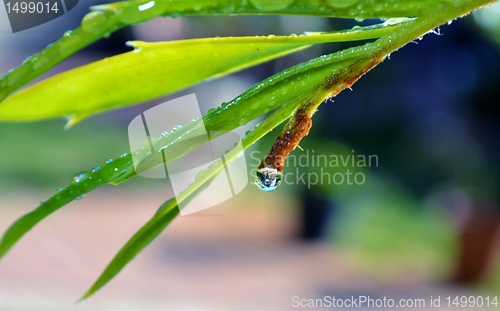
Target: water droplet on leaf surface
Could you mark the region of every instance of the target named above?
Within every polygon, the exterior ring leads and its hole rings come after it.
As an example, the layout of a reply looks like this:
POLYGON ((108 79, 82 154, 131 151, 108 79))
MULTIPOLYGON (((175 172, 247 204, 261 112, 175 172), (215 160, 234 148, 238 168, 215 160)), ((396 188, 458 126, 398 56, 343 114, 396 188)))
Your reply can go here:
POLYGON ((88 172, 82 172, 75 174, 72 178, 72 179, 70 183, 72 185, 77 185, 86 180, 90 177, 90 173, 88 172))

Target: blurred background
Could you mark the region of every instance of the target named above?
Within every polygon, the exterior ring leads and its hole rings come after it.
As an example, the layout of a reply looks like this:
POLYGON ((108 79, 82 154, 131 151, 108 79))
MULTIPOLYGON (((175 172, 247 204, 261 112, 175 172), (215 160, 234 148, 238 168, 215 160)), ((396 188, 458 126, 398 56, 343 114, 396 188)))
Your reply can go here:
MULTIPOLYGON (((19 242, 0 264, 0 310, 293 310, 293 297, 321 300, 324 296, 405 299, 425 299, 430 310, 430 297, 441 297, 441 307, 447 307, 446 296, 500 296, 500 260, 499 255, 500 195, 500 118, 497 107, 500 89, 500 7, 498 3, 440 28, 440 35, 430 34, 398 51, 353 86, 322 105, 313 120, 313 129, 291 156, 298 160, 300 155, 375 156, 378 161, 372 165, 322 166, 289 161, 285 170, 293 175, 277 192, 264 193, 250 183, 237 197, 208 210, 178 219, 111 282, 87 302, 74 303, 92 283, 123 244, 153 215, 159 205, 174 195, 167 180, 136 178, 119 186, 105 186, 72 203, 44 220, 19 242), (361 184, 308 184, 295 179, 302 174, 334 174, 348 169, 365 177, 361 184)), ((73 174, 101 164, 129 150, 127 128, 130 121, 142 112, 164 101, 195 92, 203 112, 237 96, 256 82, 298 63, 357 43, 321 45, 151 102, 93 117, 64 131, 65 120, 24 123, 0 123, 0 232, 4 232, 11 223, 49 197, 54 189, 67 185, 73 174)), ((39 79, 128 50, 124 43, 128 40, 160 41, 202 37, 283 34, 334 30, 380 22, 376 20, 354 21, 304 17, 248 16, 240 17, 215 17, 163 18, 122 30, 74 55, 39 79)), ((61 36, 65 30, 76 28, 90 5, 101 3, 91 0, 51 22, 17 34, 0 33, 0 73, 4 73, 61 36)), ((267 152, 281 129, 276 129, 245 154, 251 170, 267 152)), ((239 130, 240 135, 254 126, 254 122, 239 130)), ((471 309, 452 306, 446 309, 471 309)))

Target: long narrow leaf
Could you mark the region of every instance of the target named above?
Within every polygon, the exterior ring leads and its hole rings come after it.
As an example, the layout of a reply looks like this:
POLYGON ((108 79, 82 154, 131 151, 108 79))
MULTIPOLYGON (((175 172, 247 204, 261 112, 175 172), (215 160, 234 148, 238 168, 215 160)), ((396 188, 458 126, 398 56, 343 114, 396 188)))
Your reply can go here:
MULTIPOLYGON (((297 99, 316 91, 318 85, 324 84, 328 77, 334 72, 341 70, 346 64, 363 55, 367 55, 370 50, 367 46, 361 46, 316 59, 303 64, 298 65, 267 79, 251 88, 240 96, 206 115, 203 120, 208 131, 229 131, 242 125, 242 117, 246 123, 270 111, 290 102, 300 104, 297 99)), ((77 174, 69 185, 43 203, 35 210, 16 221, 7 231, 0 242, 0 258, 28 231, 41 220, 76 198, 106 183, 119 183, 136 175, 131 155, 125 155, 124 157, 109 161, 100 169, 77 174)), ((196 121, 171 134, 159 140, 155 147, 158 151, 162 148, 169 148, 197 126, 196 121)), ((170 161, 181 156, 189 151, 180 149, 176 154, 171 153, 170 161)), ((155 161, 160 164, 160 151, 151 156, 150 161, 155 161)))
POLYGON ((0 104, 0 120, 20 121, 72 116, 70 125, 90 115, 142 102, 181 90, 207 79, 220 77, 236 71, 306 48, 312 44, 328 42, 347 41, 373 39, 392 32, 400 28, 402 24, 386 26, 380 25, 332 33, 321 33, 304 36, 284 36, 217 38, 185 40, 171 42, 151 43, 135 41, 130 43, 135 49, 133 51, 92 63, 60 74, 40 82, 14 94, 0 104))
POLYGON ((184 16, 264 14, 299 15, 304 15, 349 18, 382 18, 423 16, 437 10, 446 9, 450 6, 458 5, 468 0, 453 1, 449 0, 394 0, 390 2, 382 0, 327 0, 323 1, 313 0, 250 0, 246 1, 232 0, 131 0, 96 6, 82 19, 81 26, 72 31, 68 31, 58 40, 45 49, 29 58, 17 68, 0 79, 0 102, 13 92, 36 78, 77 51, 103 37, 125 26, 140 23, 161 16, 184 16))
MULTIPOLYGON (((81 299, 85 299, 91 296, 106 284, 113 278, 140 252, 156 238, 179 213, 178 205, 182 202, 188 202, 208 185, 216 175, 220 173, 225 167, 219 160, 217 163, 199 174, 197 178, 184 192, 174 199, 170 199, 161 206, 156 214, 136 233, 132 237, 120 250, 115 256, 89 290, 85 293, 81 299)), ((246 149, 268 132, 290 117, 299 102, 314 100, 305 96, 301 96, 296 102, 291 102, 279 109, 261 123, 242 140, 243 149, 246 149)), ((227 165, 231 163, 237 157, 242 155, 234 152, 230 152, 224 156, 227 165)), ((318 96, 315 100, 322 100, 318 96)))

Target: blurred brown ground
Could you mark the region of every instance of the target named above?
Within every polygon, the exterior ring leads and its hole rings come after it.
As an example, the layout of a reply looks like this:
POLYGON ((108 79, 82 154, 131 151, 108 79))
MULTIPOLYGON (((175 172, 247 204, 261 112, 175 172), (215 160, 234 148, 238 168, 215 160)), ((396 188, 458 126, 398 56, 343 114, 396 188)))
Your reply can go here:
MULTIPOLYGON (((365 295, 375 298, 427 298, 431 296, 468 295, 473 293, 440 285, 431 285, 429 277, 417 269, 408 271, 396 280, 377 280, 358 267, 350 254, 327 243, 305 244, 295 240, 297 220, 294 216, 295 203, 281 195, 281 205, 272 204, 277 200, 268 201, 258 190, 247 188, 242 195, 219 206, 194 215, 176 219, 170 227, 111 282, 93 297, 79 304, 74 303, 93 282, 118 250, 134 232, 152 216, 156 209, 169 195, 156 192, 126 192, 116 188, 108 187, 71 204, 44 220, 19 242, 0 264, 0 311, 54 310, 294 310, 291 297, 320 298, 326 295, 341 297, 365 295)), ((0 227, 2 232, 18 217, 36 206, 39 195, 26 191, 2 196, 0 227)))

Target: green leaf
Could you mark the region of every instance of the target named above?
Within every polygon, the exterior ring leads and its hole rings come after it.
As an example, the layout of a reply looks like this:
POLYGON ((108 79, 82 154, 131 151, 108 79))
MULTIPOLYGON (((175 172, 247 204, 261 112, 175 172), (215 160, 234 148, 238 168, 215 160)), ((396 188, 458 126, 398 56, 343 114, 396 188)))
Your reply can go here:
MULTIPOLYGON (((188 202, 195 196, 202 191, 208 186, 215 176, 221 172, 224 168, 222 161, 218 161, 215 165, 200 173, 192 184, 182 193, 177 198, 168 200, 161 206, 156 214, 142 227, 132 237, 120 250, 115 256, 92 286, 83 296, 81 300, 88 298, 100 289, 119 273, 133 258, 156 238, 179 213, 178 203, 183 202, 188 202)), ((295 102, 291 102, 279 109, 259 125, 241 141, 244 149, 246 149, 269 131, 277 126, 289 117, 293 112, 298 104, 303 100, 313 100, 313 98, 307 98, 303 97, 295 102)), ((242 155, 232 150, 224 156, 227 165, 242 155)), ((315 100, 322 100, 320 97, 315 100)))
POLYGON ((435 12, 446 10, 452 12, 463 6, 477 7, 491 1, 478 0, 471 2, 467 0, 394 0, 389 2, 384 0, 252 0, 245 1, 234 0, 131 0, 91 7, 93 11, 89 13, 82 19, 81 26, 72 31, 68 31, 58 40, 43 50, 27 59, 17 68, 0 78, 0 102, 13 92, 41 75, 77 51, 103 37, 107 37, 111 33, 125 26, 140 23, 161 16, 190 16, 252 14, 308 15, 315 16, 353 18, 384 18, 426 16, 435 12))
POLYGON ((56 75, 18 92, 9 97, 0 104, 0 120, 16 121, 41 119, 72 116, 70 125, 90 115, 142 102, 181 90, 207 79, 220 77, 242 69, 306 48, 312 44, 329 42, 373 39, 392 32, 401 27, 402 24, 386 26, 380 25, 343 31, 334 33, 313 33, 301 36, 284 36, 217 38, 185 40, 171 42, 149 43, 136 41, 128 43, 135 48, 133 51, 112 57, 56 75))
MULTIPOLYGON (((408 23, 392 33, 384 36, 375 42, 318 58, 291 68, 256 85, 239 97, 211 112, 203 119, 208 131, 227 131, 244 124, 250 120, 272 109, 279 109, 242 141, 244 148, 272 129, 274 123, 285 119, 298 108, 314 112, 323 99, 334 96, 345 88, 350 86, 365 73, 379 63, 389 54, 415 39, 424 35, 440 25, 456 17, 465 15, 474 9, 491 2, 490 0, 471 0, 470 2, 456 1, 448 10, 432 12, 424 17, 420 17, 408 23)), ((131 159, 128 155, 110 163, 92 174, 77 175, 71 184, 52 197, 33 212, 23 217, 10 227, 0 242, 0 257, 4 255, 16 241, 39 221, 78 196, 108 182, 117 183, 134 176, 131 159)), ((174 206, 171 200, 158 211, 157 215, 170 215, 162 217, 158 216, 154 223, 147 226, 137 238, 136 242, 140 249, 144 247, 175 217, 174 206)), ((200 175, 196 181, 177 198, 177 202, 187 200, 203 188, 218 171, 220 164, 200 175)), ((134 255, 128 255, 113 263, 108 274, 101 278, 98 284, 84 296, 87 297, 101 287, 122 269, 136 254, 132 248, 126 248, 134 255)), ((162 148, 176 148, 176 139, 161 141, 162 148)), ((190 124, 170 137, 181 137, 189 132, 190 124)), ((172 156, 180 156, 189 151, 180 147, 172 156)))
MULTIPOLYGON (((312 98, 326 98, 335 86, 330 78, 340 73, 349 74, 355 73, 343 69, 364 59, 364 63, 369 62, 371 58, 370 53, 377 44, 369 43, 362 46, 341 51, 327 56, 323 56, 290 68, 263 81, 233 100, 208 113, 203 119, 207 131, 214 132, 230 131, 270 111, 285 105, 292 105, 292 111, 302 104, 306 103, 312 98)), ((104 166, 91 172, 83 172, 76 175, 84 174, 85 178, 72 183, 49 199, 32 212, 22 217, 9 228, 0 241, 0 258, 27 232, 41 220, 68 203, 86 193, 104 184, 109 183, 118 184, 136 175, 131 155, 126 155, 115 160, 108 160, 104 166)), ((162 150, 166 150, 169 155, 169 162, 187 153, 195 147, 177 148, 177 142, 190 133, 196 127, 201 120, 189 124, 165 137, 159 139, 155 146, 156 152, 143 161, 154 166, 162 164, 162 150)), ((272 129, 264 123, 254 135, 262 136, 272 129)), ((339 79, 337 83, 340 88, 346 87, 343 80, 339 79)))
POLYGON ((123 158, 119 158, 113 161, 109 160, 102 168, 97 167, 91 172, 82 172, 78 173, 73 176, 69 185, 64 188, 57 189, 52 197, 45 201, 42 201, 39 207, 33 211, 23 216, 11 225, 4 234, 0 242, 0 260, 8 251, 20 238, 40 221, 61 207, 78 198, 90 191, 98 187, 108 183, 118 178, 123 174, 123 170, 118 170, 115 168, 125 166, 131 161, 129 156, 123 158))
POLYGON ((175 199, 173 198, 164 203, 154 217, 150 220, 124 245, 98 279, 80 300, 86 299, 102 287, 121 271, 125 265, 129 262, 159 235, 174 218, 180 213, 175 199))

